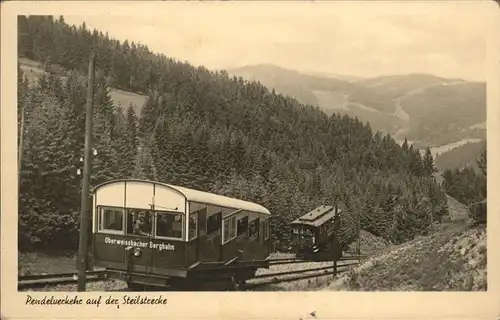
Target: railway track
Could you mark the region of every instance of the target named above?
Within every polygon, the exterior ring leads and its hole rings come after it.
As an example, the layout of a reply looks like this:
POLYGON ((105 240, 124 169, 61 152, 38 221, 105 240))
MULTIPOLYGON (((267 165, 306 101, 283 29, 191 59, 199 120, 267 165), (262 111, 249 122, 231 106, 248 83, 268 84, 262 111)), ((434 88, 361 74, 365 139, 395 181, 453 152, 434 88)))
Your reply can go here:
MULTIPOLYGON (((77 283, 78 279, 77 273, 60 273, 56 274, 46 274, 28 275, 18 276, 18 290, 30 288, 38 288, 42 287, 59 285, 64 284, 73 284, 77 283)), ((105 270, 95 270, 91 271, 86 271, 86 281, 90 282, 106 280, 107 278, 107 274, 105 270)))
MULTIPOLYGON (((275 276, 279 276, 293 274, 308 272, 315 271, 320 271, 335 268, 332 266, 327 266, 323 267, 313 268, 297 270, 281 272, 257 275, 252 278, 252 280, 254 279, 267 278, 275 276)), ((357 265, 357 263, 348 263, 350 264, 346 264, 338 265, 337 268, 349 266, 353 265, 357 265)))
POLYGON ((280 283, 297 281, 325 276, 334 275, 341 273, 347 270, 349 266, 358 265, 357 261, 352 263, 348 263, 337 265, 337 269, 336 271, 333 265, 314 268, 303 269, 299 270, 294 270, 282 272, 277 272, 258 275, 255 276, 242 286, 241 289, 246 290, 257 288, 272 284, 276 284, 280 283), (259 280, 263 279, 263 281, 259 280))
MULTIPOLYGON (((359 262, 347 262, 361 259, 357 256, 340 258, 336 273, 333 265, 314 268, 303 269, 268 273, 257 275, 241 286, 240 290, 247 290, 271 284, 275 284, 283 282, 290 282, 336 274, 347 270, 349 266, 357 265, 359 262)), ((66 284, 76 284, 78 280, 77 273, 61 273, 57 274, 48 274, 26 275, 18 277, 18 290, 32 288, 41 288, 51 286, 66 284)), ((86 272, 86 282, 104 281, 108 279, 106 270, 95 270, 86 272)), ((270 266, 289 264, 306 263, 311 261, 295 258, 283 258, 279 259, 274 259, 270 261, 270 266)), ((122 292, 127 290, 118 290, 122 292)))
MULTIPOLYGON (((286 264, 299 263, 306 263, 311 261, 309 260, 298 258, 280 258, 278 259, 274 259, 270 260, 270 266, 286 264)), ((364 255, 354 255, 352 256, 346 256, 342 257, 337 261, 348 261, 357 260, 359 261, 367 257, 364 255)))

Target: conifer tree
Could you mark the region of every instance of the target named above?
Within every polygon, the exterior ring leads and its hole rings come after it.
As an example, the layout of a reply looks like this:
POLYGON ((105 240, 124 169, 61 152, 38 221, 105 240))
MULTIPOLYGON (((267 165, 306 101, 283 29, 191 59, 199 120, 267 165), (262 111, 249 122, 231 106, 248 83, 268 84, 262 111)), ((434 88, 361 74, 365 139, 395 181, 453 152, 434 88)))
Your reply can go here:
POLYGON ((486 147, 481 153, 479 158, 478 159, 477 163, 479 168, 485 177, 487 176, 487 152, 486 147))
POLYGON ((407 138, 406 137, 401 147, 404 152, 408 152, 409 150, 409 146, 407 138))
POLYGON ((424 174, 428 175, 432 175, 435 171, 436 173, 436 169, 434 165, 434 161, 429 147, 427 147, 425 151, 424 159, 423 160, 424 174))

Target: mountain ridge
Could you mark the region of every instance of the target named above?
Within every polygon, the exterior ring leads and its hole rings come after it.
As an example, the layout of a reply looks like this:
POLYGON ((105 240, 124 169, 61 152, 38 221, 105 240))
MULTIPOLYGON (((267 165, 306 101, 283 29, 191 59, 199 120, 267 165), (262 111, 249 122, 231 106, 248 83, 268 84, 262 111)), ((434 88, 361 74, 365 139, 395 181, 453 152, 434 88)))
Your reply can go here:
POLYGON ((329 115, 336 113, 357 117, 364 122, 369 122, 374 129, 394 136, 396 140, 402 141, 405 137, 414 142, 419 148, 431 147, 471 138, 485 138, 485 128, 473 124, 485 122, 486 117, 485 82, 469 81, 457 78, 448 78, 426 73, 393 74, 355 80, 345 80, 351 76, 329 77, 316 75, 286 68, 268 63, 231 68, 226 71, 230 74, 251 81, 257 81, 271 90, 294 97, 302 103, 317 106, 329 115), (426 126, 426 122, 433 122, 436 118, 443 122, 448 133, 434 133, 426 126), (460 110, 459 115, 454 114, 456 110, 460 110), (462 86, 456 89, 451 87, 462 86))

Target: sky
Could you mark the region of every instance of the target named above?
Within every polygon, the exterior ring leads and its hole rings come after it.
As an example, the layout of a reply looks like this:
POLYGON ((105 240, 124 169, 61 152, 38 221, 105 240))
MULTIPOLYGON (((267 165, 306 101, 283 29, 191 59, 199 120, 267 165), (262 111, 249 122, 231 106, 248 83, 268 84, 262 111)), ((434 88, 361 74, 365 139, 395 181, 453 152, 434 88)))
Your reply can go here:
POLYGON ((102 7, 97 11, 88 11, 82 15, 64 14, 65 22, 80 25, 84 20, 88 28, 95 28, 119 40, 127 40, 147 45, 152 50, 176 59, 212 69, 224 69, 256 64, 268 63, 304 72, 370 77, 390 74, 429 73, 439 76, 476 81, 484 81, 486 77, 486 22, 484 8, 479 1, 457 1, 442 3, 428 1, 419 3, 381 1, 377 3, 367 1, 349 2, 336 1, 294 3, 281 1, 268 3, 260 2, 225 2, 201 3, 175 2, 131 7, 115 10, 111 7, 102 7))

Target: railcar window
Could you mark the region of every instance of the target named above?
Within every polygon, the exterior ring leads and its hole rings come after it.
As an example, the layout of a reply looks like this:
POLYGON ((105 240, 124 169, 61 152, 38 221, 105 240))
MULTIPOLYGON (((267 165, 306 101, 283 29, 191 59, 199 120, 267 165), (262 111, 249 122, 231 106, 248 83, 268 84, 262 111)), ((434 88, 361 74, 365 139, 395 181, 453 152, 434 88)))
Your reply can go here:
MULTIPOLYGON (((220 228, 221 217, 221 213, 217 213, 210 216, 207 219, 206 234, 208 235, 219 230, 220 228)), ((227 227, 226 229, 228 231, 229 231, 227 227)), ((226 237, 227 239, 227 234, 226 237)))
POLYGON ((229 219, 225 219, 224 222, 224 228, 223 241, 224 243, 230 240, 229 237, 230 225, 230 221, 229 219))
POLYGON ((230 226, 229 239, 234 239, 236 236, 236 217, 234 216, 233 215, 230 219, 230 226))
POLYGON ((264 240, 267 240, 269 237, 269 220, 268 218, 265 222, 264 220, 263 227, 263 232, 264 240))
POLYGON ((101 222, 100 229, 102 230, 123 231, 123 210, 114 208, 101 208, 100 213, 101 218, 100 219, 100 224, 101 222))
POLYGON ((142 236, 152 236, 152 214, 150 210, 132 209, 127 209, 127 234, 132 234, 142 236))
POLYGON ((314 243, 314 236, 312 231, 308 228, 303 227, 299 227, 295 235, 295 238, 298 243, 302 245, 306 244, 309 245, 313 243, 314 243))
POLYGON ((249 223, 249 232, 248 236, 251 238, 257 238, 259 234, 259 218, 256 218, 249 223))
POLYGON ((204 236, 206 228, 206 223, 207 205, 202 203, 193 202, 189 202, 189 211, 190 215, 189 230, 189 240, 193 239, 198 236, 204 236), (196 214, 195 229, 192 229, 192 217, 196 214), (194 231, 194 236, 193 234, 194 231))
POLYGON ((102 218, 101 209, 98 209, 97 212, 96 216, 97 216, 97 228, 99 231, 102 227, 102 218))
POLYGON ((181 213, 166 212, 157 212, 156 227, 156 236, 163 237, 182 239, 183 222, 183 218, 181 213))
POLYGON ((237 220, 237 236, 243 235, 247 233, 248 229, 248 215, 237 220))
POLYGON ((224 232, 223 243, 225 243, 235 238, 236 236, 236 231, 237 221, 235 216, 231 216, 231 217, 224 219, 224 232))
POLYGON ((196 238, 198 229, 198 213, 194 213, 196 214, 190 214, 189 221, 189 240, 196 238))

